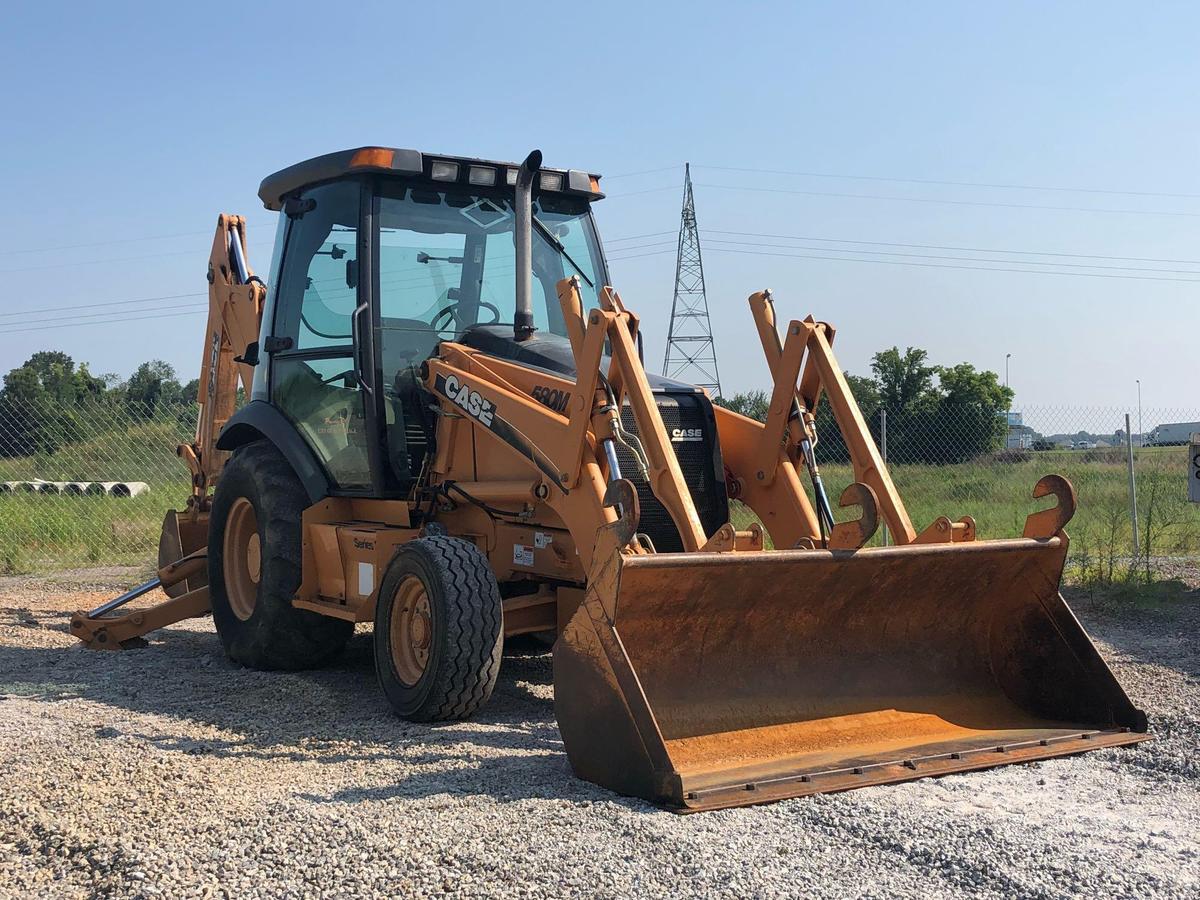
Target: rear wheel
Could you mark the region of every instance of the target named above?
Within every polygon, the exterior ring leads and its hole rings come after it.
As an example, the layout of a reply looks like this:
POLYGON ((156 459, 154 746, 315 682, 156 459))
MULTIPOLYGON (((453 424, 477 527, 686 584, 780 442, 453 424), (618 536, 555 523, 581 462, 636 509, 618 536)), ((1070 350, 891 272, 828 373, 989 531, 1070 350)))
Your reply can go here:
POLYGON ((301 518, 305 503, 304 489, 284 457, 266 440, 241 447, 223 469, 211 506, 209 542, 209 584, 214 623, 227 654, 235 661, 252 668, 293 670, 320 666, 341 650, 352 633, 354 624, 291 606, 301 580, 301 518))
POLYGON ((417 539, 401 546, 381 581, 376 608, 374 641, 377 678, 395 713, 413 721, 467 719, 490 698, 499 671, 503 641, 501 600, 497 584, 485 555, 474 544, 461 539, 438 535, 417 539))

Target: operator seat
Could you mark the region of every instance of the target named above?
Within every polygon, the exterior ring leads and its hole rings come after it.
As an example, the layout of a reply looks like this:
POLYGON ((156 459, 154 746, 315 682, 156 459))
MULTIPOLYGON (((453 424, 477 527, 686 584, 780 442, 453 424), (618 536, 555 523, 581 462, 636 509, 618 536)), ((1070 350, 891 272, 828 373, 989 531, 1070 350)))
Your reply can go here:
POLYGON ((405 489, 418 474, 431 441, 433 425, 426 413, 429 400, 424 397, 419 373, 420 365, 434 354, 441 337, 428 322, 419 319, 381 317, 381 368, 385 383, 386 429, 389 460, 394 474, 405 489))

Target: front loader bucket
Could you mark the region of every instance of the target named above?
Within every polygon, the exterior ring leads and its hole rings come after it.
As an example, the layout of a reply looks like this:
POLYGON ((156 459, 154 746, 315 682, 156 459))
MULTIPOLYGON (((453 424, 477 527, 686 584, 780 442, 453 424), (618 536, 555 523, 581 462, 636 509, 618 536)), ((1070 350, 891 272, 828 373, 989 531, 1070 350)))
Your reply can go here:
POLYGON ((571 766, 583 779, 681 811, 729 807, 1056 756, 1147 739, 1145 715, 1135 709, 1058 592, 1067 540, 1058 537, 836 551, 814 550, 623 555, 619 551, 596 563, 585 599, 553 651, 556 713, 571 766))

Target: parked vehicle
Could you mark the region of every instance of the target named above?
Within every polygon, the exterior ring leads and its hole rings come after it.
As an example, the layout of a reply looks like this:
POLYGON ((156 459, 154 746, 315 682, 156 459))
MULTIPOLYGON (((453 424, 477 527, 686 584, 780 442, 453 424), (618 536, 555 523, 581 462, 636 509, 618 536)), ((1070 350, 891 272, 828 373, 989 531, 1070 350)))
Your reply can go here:
POLYGON ((1200 432, 1200 422, 1177 423, 1161 424, 1155 427, 1149 434, 1148 443, 1153 446, 1176 446, 1188 444, 1192 433, 1200 432))

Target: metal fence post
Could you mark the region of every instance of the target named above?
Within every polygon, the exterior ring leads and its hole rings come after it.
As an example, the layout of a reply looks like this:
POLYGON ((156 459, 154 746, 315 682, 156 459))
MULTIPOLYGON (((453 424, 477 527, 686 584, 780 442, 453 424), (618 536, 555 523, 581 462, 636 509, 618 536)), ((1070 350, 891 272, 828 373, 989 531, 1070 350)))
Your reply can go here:
POLYGON ((1140 556, 1136 489, 1134 459, 1130 415, 1125 413, 1125 425, 1127 449, 1129 496, 1132 531, 1132 544, 1134 565, 1140 556))
MULTIPOLYGON (((888 458, 887 429, 887 420, 886 409, 881 407, 880 412, 880 448, 882 460, 886 466, 888 458)), ((882 540, 883 546, 889 546, 889 535, 887 525, 885 521, 882 527, 882 540)))

